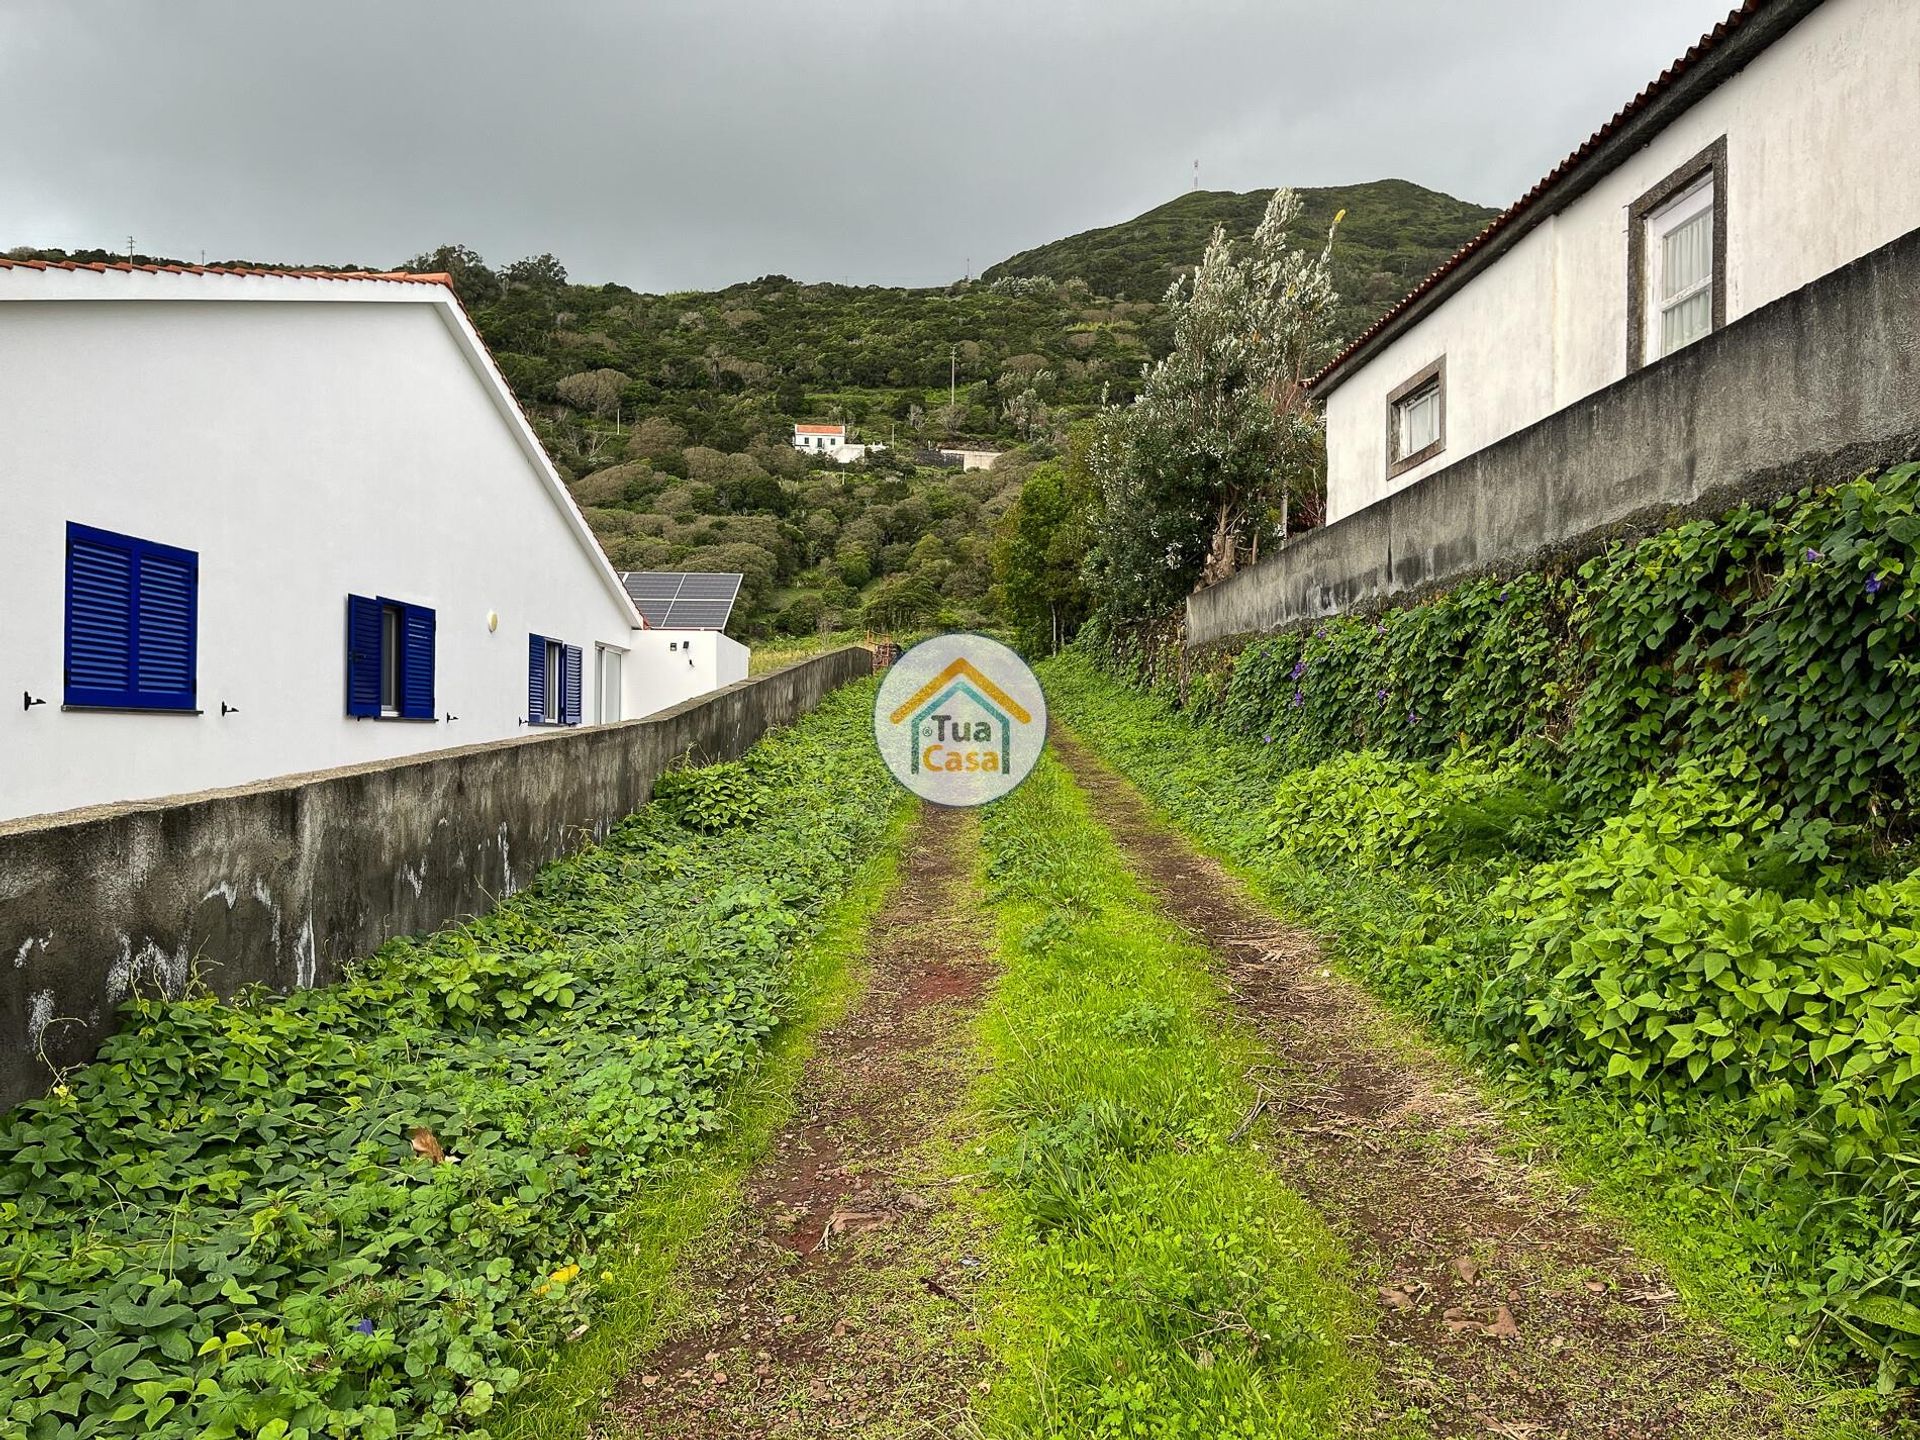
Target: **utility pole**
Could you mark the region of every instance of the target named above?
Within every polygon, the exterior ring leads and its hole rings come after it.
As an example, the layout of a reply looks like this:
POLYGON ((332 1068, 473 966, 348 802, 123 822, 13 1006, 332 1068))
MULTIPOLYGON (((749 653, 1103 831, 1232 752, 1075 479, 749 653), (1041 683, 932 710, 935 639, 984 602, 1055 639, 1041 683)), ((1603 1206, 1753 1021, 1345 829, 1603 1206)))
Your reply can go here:
POLYGON ((134 236, 130 235, 127 238, 127 257, 130 266, 133 262, 135 243, 134 236))
POLYGON ((957 407, 957 345, 950 345, 950 412, 957 407))

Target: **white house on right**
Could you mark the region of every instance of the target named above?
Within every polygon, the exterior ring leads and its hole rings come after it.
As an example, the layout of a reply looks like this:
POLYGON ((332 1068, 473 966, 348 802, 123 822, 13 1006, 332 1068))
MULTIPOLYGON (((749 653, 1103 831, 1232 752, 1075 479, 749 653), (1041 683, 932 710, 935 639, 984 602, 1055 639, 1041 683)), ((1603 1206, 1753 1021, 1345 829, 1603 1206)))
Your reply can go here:
POLYGON ((1326 417, 1329 521, 1338 521, 1540 421, 1920 228, 1920 0, 1747 0, 1529 192, 1337 356, 1310 383, 1326 417))

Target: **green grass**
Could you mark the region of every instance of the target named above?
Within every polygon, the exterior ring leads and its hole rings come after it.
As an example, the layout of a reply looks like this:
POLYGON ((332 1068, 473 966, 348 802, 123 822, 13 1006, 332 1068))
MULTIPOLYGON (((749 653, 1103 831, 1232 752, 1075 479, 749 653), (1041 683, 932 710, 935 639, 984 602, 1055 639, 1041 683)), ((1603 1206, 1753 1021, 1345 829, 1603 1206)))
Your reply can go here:
POLYGON ((1889 1433, 1880 1404, 1835 1369, 1836 1353, 1813 1348, 1798 1286, 1813 1280, 1825 1255, 1821 1235, 1839 1221, 1800 1194, 1763 1181, 1753 1153, 1753 1120, 1724 1105, 1667 1109, 1646 1099, 1593 1089, 1555 1093, 1519 1083, 1496 1065, 1476 1064, 1435 1033, 1460 1018, 1415 1011, 1381 962, 1419 917, 1418 890, 1440 893, 1445 910, 1470 918, 1499 871, 1471 862, 1413 875, 1338 864, 1308 866, 1282 855, 1266 834, 1283 765, 1272 748, 1199 725, 1071 654, 1040 667, 1052 710, 1143 791, 1163 817, 1228 866, 1276 909, 1319 930, 1330 957, 1389 1004, 1421 1045, 1441 1045, 1505 1101, 1515 1150, 1556 1167, 1572 1185, 1587 1187, 1587 1204, 1621 1224, 1638 1250, 1662 1264, 1690 1308, 1738 1336, 1759 1365, 1802 1392, 1809 1434, 1842 1437, 1889 1433))
POLYGON ((759 1067, 735 1087, 725 1107, 720 1139, 651 1175, 614 1225, 618 1238, 604 1248, 598 1286, 604 1313, 587 1335, 561 1353, 495 1423, 501 1440, 571 1440, 586 1433, 618 1380, 659 1341, 687 1298, 673 1274, 691 1244, 722 1227, 740 1202, 743 1181, 791 1112, 793 1092, 820 1030, 842 1015, 859 988, 857 963, 873 920, 896 882, 913 803, 903 794, 895 800, 892 823, 883 846, 826 912, 818 932, 796 953, 790 974, 785 1024, 766 1045, 759 1067))
POLYGON ((985 1332, 998 1375, 977 1409, 981 1430, 993 1437, 1325 1437, 1366 1409, 1371 1372, 1351 1342, 1369 1330, 1372 1317, 1355 1300, 1343 1248, 1251 1144, 1233 1139, 1255 1098, 1245 1076, 1261 1051, 1220 1013, 1221 990, 1200 952, 1151 907, 1072 783, 1049 758, 1019 790, 986 812, 985 873, 1006 974, 981 1021, 987 1068, 981 1087, 989 1184, 983 1193, 998 1235, 987 1264, 985 1332))

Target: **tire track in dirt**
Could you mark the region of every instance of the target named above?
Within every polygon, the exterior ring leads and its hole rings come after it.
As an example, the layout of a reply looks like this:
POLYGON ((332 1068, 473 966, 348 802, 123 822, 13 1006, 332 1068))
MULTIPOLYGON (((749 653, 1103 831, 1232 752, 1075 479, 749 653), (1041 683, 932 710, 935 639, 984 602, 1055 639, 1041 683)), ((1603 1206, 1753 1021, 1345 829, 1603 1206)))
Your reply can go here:
POLYGON ((1393 1031, 1393 1021, 1359 986, 1329 971, 1312 936, 1278 921, 1229 872, 1155 817, 1139 792, 1055 724, 1055 750, 1164 911, 1210 949, 1235 1007, 1276 1055, 1270 1072, 1254 1075, 1276 1165, 1345 1237, 1380 1300, 1378 1351, 1384 1400, 1394 1409, 1424 1412, 1439 1434, 1531 1440, 1666 1440, 1771 1436, 1783 1433, 1782 1402, 1756 1387, 1734 1342, 1684 1315, 1663 1276, 1632 1255, 1553 1175, 1503 1155, 1504 1128, 1467 1079, 1393 1031))
POLYGON ((739 1207, 722 1233, 707 1236, 681 1275, 690 1302, 664 1345, 623 1380, 596 1435, 669 1440, 716 1440, 720 1437, 951 1434, 973 1392, 981 1351, 965 1336, 976 1270, 963 1217, 932 1153, 966 1103, 971 1052, 968 1026, 993 972, 986 925, 974 888, 978 816, 927 806, 907 837, 899 882, 871 928, 862 987, 845 1014, 816 1037, 784 1125, 746 1182, 739 1207))

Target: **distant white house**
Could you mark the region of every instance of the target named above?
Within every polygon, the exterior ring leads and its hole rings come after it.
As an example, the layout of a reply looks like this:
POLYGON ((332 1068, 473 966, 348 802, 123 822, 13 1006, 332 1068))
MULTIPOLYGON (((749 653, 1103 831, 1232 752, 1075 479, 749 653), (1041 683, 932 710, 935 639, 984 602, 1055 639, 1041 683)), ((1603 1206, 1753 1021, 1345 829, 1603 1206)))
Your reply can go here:
POLYGON ((647 713, 667 702, 634 654, 655 644, 443 277, 0 261, 0 689, 0 821, 103 803, 155 798, 647 713))
POLYGON ((792 445, 797 449, 810 452, 829 452, 847 444, 847 427, 843 424, 796 423, 793 428, 792 445))
POLYGON ((621 572, 621 580, 648 627, 635 634, 631 661, 641 679, 648 715, 748 678, 750 650, 724 633, 744 577, 738 573, 670 572, 621 572))
POLYGON ((1528 193, 1363 334, 1313 380, 1310 393, 1324 406, 1328 449, 1328 518, 1336 521, 1553 414, 1920 227, 1920 4, 1912 0, 1748 0, 1528 193))
POLYGON ((841 463, 849 463, 871 452, 885 450, 886 445, 857 443, 848 441, 848 428, 843 424, 795 423, 791 444, 797 450, 812 454, 822 454, 841 463))

